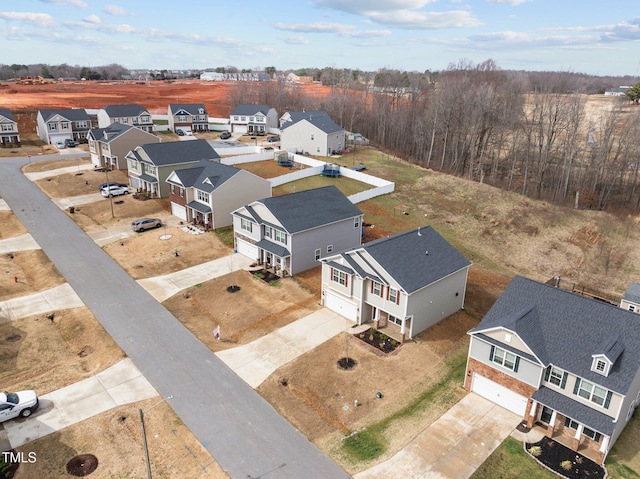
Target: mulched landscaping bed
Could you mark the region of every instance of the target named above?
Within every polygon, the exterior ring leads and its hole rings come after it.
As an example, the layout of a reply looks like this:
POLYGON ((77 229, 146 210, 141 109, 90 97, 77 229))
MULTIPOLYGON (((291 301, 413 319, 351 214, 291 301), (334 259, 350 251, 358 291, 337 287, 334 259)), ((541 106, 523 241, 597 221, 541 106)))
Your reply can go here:
POLYGON ((385 354, 390 354, 396 351, 401 346, 400 342, 373 328, 369 328, 369 329, 358 334, 355 337, 377 349, 385 354))
POLYGON ((536 443, 526 443, 526 451, 539 462, 560 475, 572 479, 579 479, 592 478, 599 479, 605 477, 605 472, 603 468, 591 460, 557 442, 545 437, 540 441, 536 443), (537 447, 539 454, 535 453, 537 447))

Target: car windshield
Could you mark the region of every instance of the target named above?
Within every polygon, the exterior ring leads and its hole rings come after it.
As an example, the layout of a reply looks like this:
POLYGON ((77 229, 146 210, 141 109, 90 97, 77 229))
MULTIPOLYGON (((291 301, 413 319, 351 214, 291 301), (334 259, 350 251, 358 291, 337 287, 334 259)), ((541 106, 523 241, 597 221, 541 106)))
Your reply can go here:
POLYGON ((7 402, 9 403, 18 404, 19 402, 19 398, 17 394, 15 393, 9 392, 5 392, 7 402))

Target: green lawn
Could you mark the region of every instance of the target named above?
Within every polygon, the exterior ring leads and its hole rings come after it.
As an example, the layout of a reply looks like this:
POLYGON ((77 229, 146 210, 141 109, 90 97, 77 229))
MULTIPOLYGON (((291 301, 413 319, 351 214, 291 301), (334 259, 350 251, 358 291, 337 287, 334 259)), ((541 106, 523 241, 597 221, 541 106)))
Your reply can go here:
POLYGON ((510 437, 508 437, 487 459, 476 471, 471 477, 471 479, 507 479, 516 478, 539 479, 554 479, 558 477, 553 473, 542 467, 524 451, 522 443, 510 437))
POLYGON ((287 183, 277 187, 273 188, 273 196, 277 196, 285 194, 307 190, 332 185, 336 186, 345 196, 349 196, 353 194, 373 188, 374 186, 345 177, 333 178, 326 177, 321 175, 318 175, 287 183))

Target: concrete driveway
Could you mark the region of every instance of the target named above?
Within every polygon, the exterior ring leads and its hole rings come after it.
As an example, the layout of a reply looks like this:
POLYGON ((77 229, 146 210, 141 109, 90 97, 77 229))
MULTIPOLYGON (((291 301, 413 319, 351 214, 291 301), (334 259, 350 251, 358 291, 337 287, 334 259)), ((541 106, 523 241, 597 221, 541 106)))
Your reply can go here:
POLYGON ((473 393, 469 393, 460 401, 400 451, 388 460, 354 476, 355 479, 446 479, 461 479, 470 477, 485 460, 519 424, 522 418, 473 393))

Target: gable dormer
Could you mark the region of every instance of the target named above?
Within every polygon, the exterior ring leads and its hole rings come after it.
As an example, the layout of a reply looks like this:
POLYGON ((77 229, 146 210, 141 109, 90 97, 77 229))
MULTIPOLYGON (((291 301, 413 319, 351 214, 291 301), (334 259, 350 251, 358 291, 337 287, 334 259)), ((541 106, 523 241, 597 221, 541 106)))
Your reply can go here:
POLYGON ((600 345, 592 355, 592 361, 591 370, 606 377, 608 376, 616 361, 620 356, 624 350, 624 345, 618 336, 606 338, 600 345))

